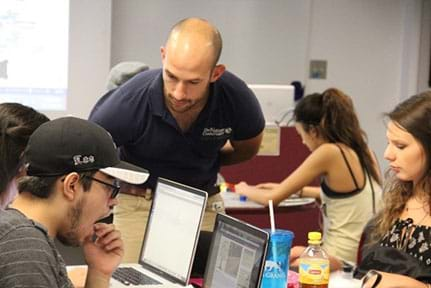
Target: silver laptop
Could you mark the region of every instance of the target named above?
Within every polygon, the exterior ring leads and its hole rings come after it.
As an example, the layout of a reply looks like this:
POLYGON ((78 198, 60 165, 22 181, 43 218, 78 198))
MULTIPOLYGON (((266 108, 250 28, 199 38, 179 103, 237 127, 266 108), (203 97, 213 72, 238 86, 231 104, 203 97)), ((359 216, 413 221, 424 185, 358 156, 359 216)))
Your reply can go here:
POLYGON ((229 216, 221 214, 217 214, 216 222, 210 248, 207 265, 205 271, 203 288, 256 288, 260 287, 261 280, 264 267, 269 236, 269 233, 265 231, 229 216))
POLYGON ((188 284, 199 235, 201 225, 207 201, 207 192, 181 184, 159 177, 149 216, 138 264, 122 264, 114 273, 110 287, 183 287, 188 284))

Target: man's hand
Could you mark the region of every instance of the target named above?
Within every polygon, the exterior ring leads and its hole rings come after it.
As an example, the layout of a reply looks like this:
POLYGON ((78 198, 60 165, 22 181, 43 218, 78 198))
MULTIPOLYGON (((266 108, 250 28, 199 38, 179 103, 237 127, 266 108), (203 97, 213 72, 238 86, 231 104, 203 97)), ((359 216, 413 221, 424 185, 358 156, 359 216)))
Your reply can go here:
POLYGON ((119 231, 115 230, 115 226, 113 224, 97 223, 94 226, 94 234, 86 239, 83 245, 85 259, 88 265, 89 274, 94 271, 103 276, 110 278, 113 272, 118 266, 120 264, 124 254, 124 245, 119 231))

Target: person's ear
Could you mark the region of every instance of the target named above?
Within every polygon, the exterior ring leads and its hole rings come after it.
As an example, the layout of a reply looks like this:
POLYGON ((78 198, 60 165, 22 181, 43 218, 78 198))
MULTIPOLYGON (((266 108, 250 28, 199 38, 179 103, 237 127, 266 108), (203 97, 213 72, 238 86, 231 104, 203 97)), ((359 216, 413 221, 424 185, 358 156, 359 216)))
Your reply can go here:
POLYGON ((316 126, 312 126, 309 131, 310 131, 309 133, 314 139, 319 137, 319 131, 317 127, 316 126))
POLYGON ((225 65, 221 64, 217 64, 212 71, 211 78, 210 77, 210 82, 214 82, 221 77, 223 73, 224 73, 226 69, 225 65))
POLYGON ((78 190, 80 186, 80 182, 79 181, 80 177, 78 173, 74 172, 73 172, 66 175, 63 181, 63 193, 64 197, 71 201, 73 201, 77 195, 78 190))
POLYGON ((163 63, 166 57, 166 48, 162 46, 160 47, 161 57, 162 63, 163 63))

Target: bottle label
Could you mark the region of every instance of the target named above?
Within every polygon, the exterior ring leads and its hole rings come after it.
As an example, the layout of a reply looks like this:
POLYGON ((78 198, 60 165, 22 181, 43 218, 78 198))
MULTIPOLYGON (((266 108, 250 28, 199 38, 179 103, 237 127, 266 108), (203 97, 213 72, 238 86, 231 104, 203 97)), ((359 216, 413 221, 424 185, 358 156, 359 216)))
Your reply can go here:
POLYGON ((320 285, 324 284, 328 284, 330 272, 329 261, 328 259, 319 259, 307 258, 303 258, 299 260, 299 282, 303 284, 320 285))

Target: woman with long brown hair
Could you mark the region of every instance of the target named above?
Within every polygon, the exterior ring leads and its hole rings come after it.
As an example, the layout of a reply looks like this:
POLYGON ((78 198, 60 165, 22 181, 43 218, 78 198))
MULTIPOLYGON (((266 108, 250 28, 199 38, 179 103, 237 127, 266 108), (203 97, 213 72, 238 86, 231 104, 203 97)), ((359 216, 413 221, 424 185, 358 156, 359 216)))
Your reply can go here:
POLYGON ((359 271, 363 273, 370 269, 391 272, 387 273, 374 271, 368 275, 371 280, 363 287, 431 287, 431 243, 431 90, 414 96, 399 104, 394 110, 387 114, 389 119, 386 134, 388 141, 384 156, 389 162, 390 169, 387 174, 387 183, 384 190, 383 207, 372 222, 369 240, 364 247, 363 258, 359 266, 359 271))
MULTIPOLYGON (((320 93, 310 94, 298 102, 294 110, 295 127, 303 142, 312 152, 300 166, 290 175, 280 183, 266 183, 255 186, 248 185, 243 182, 236 185, 236 191, 254 201, 266 205, 271 198, 276 204, 297 192, 302 196, 314 197, 321 199, 324 219, 323 247, 332 255, 341 260, 356 262, 357 249, 362 230, 375 211, 380 197, 380 174, 377 162, 366 142, 366 136, 360 126, 351 99, 340 90, 332 88, 320 93), (320 177, 321 181, 320 187, 314 187, 308 186, 316 177, 320 177)), ((291 253, 299 253, 304 249, 298 248, 291 253)))

